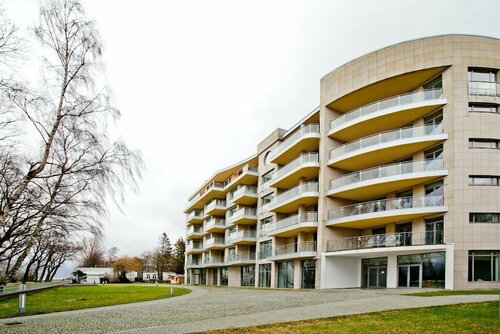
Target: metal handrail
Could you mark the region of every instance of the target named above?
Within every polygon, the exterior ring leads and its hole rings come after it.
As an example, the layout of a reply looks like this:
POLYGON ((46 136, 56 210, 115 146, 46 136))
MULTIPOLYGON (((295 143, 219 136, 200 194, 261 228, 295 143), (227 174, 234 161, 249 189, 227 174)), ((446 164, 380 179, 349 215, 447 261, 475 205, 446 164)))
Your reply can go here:
POLYGON ((318 192, 318 182, 314 181, 310 181, 312 182, 306 182, 288 190, 273 198, 270 203, 270 206, 273 206, 277 204, 288 200, 302 193, 311 192, 318 192))
POLYGON ((240 209, 231 214, 232 213, 228 212, 228 216, 226 218, 226 225, 231 222, 240 217, 244 215, 255 216, 256 216, 256 208, 252 207, 244 207, 240 209))
POLYGON ((434 100, 442 98, 443 94, 442 89, 430 89, 424 91, 416 92, 412 92, 384 99, 364 106, 344 114, 330 122, 330 131, 348 122, 356 119, 382 110, 413 103, 434 100))
POLYGON ((270 232, 283 228, 295 225, 306 222, 318 222, 318 213, 315 211, 308 211, 310 212, 306 212, 299 214, 293 215, 281 220, 276 221, 275 223, 271 223, 272 227, 270 228, 270 232))
POLYGON ((212 218, 210 219, 205 221, 204 224, 204 229, 205 231, 212 227, 218 226, 223 227, 225 227, 225 219, 221 218, 212 218))
POLYGON ((315 241, 303 241, 301 242, 293 243, 277 246, 275 246, 273 252, 274 256, 282 255, 287 254, 291 254, 303 252, 314 252, 317 250, 315 241))
POLYGON ((444 197, 441 195, 433 195, 435 196, 411 197, 403 197, 379 200, 367 202, 346 206, 331 210, 328 213, 328 219, 331 220, 351 216, 386 211, 406 209, 426 207, 444 206, 444 197))
POLYGON ((280 178, 304 163, 313 162, 319 163, 319 153, 315 152, 310 152, 312 153, 306 153, 302 155, 288 164, 284 166, 275 172, 272 176, 272 181, 280 178))
POLYGON ((383 143, 391 142, 403 139, 440 134, 444 133, 443 125, 441 124, 436 124, 413 127, 408 127, 384 132, 352 141, 330 151, 330 159, 332 159, 357 150, 383 143))
POLYGON ((289 148, 289 146, 299 138, 304 135, 310 133, 314 133, 319 134, 320 129, 319 124, 307 124, 299 129, 289 137, 286 139, 270 153, 271 160, 273 158, 284 151, 289 148))
POLYGON ((254 230, 242 230, 244 231, 239 231, 228 235, 226 238, 226 244, 233 242, 238 239, 250 238, 251 239, 256 238, 256 231, 254 230))
POLYGON ((328 240, 327 245, 327 251, 336 251, 362 249, 365 249, 381 247, 396 247, 409 246, 426 245, 443 244, 444 242, 443 236, 445 232, 437 230, 438 231, 412 232, 405 232, 385 234, 366 235, 340 239, 334 240, 328 240))
POLYGON ((392 176, 413 173, 444 170, 443 159, 427 159, 429 160, 403 162, 366 169, 348 174, 336 179, 330 180, 330 189, 334 189, 340 187, 360 182, 379 178, 392 176))

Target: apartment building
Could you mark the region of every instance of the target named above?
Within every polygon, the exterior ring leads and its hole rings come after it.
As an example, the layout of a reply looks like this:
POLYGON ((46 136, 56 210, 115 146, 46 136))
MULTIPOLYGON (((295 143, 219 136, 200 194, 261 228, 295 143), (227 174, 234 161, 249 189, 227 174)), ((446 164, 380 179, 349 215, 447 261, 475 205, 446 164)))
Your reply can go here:
POLYGON ((367 54, 336 69, 321 79, 320 106, 288 130, 278 129, 258 144, 255 154, 244 161, 218 171, 191 196, 185 209, 187 229, 186 271, 188 284, 290 288, 384 288, 431 287, 451 289, 500 288, 500 39, 463 35, 446 35, 404 42, 367 54))

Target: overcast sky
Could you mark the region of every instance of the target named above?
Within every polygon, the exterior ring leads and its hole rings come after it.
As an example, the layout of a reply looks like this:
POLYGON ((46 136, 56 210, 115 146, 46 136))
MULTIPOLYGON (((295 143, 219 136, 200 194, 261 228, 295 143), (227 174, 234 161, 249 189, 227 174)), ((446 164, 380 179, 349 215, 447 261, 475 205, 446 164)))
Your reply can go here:
MULTIPOLYGON (((126 0, 82 0, 88 15, 96 20, 105 46, 106 78, 123 117, 115 129, 129 145, 142 151, 147 168, 138 194, 129 193, 124 214, 113 208, 110 220, 104 222, 107 247, 118 246, 121 255, 135 256, 155 247, 160 233, 165 232, 174 240, 185 234, 183 208, 189 195, 216 170, 234 163, 255 153, 257 144, 277 127, 288 128, 319 105, 319 82, 324 75, 348 61, 383 47, 415 38, 451 33, 477 34, 500 38, 500 1, 434 0, 297 1, 287 0, 206 1, 126 0)), ((38 0, 4 0, 8 15, 25 31, 38 21, 38 0)))

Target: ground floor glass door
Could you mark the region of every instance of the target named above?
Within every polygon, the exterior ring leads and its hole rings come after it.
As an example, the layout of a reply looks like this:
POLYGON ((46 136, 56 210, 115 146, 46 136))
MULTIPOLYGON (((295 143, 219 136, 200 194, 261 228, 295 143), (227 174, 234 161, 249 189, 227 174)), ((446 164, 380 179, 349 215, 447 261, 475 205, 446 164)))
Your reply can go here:
POLYGON ((414 287, 418 288, 422 286, 422 266, 418 264, 413 264, 411 265, 400 265, 398 268, 398 287, 414 287))
POLYGON ((362 288, 385 288, 387 285, 387 257, 381 257, 383 258, 362 259, 362 288))

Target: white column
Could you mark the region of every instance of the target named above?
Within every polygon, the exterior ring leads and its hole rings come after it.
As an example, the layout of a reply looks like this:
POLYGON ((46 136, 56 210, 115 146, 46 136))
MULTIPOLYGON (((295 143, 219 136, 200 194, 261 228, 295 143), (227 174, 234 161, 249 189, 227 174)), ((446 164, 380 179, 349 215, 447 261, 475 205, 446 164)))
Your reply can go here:
POLYGON ((454 245, 452 244, 447 244, 446 246, 445 261, 445 289, 449 290, 453 290, 454 278, 454 245))
POLYGON ((397 277, 398 279, 398 270, 397 255, 388 255, 387 266, 387 288, 397 288, 398 284, 397 277))

